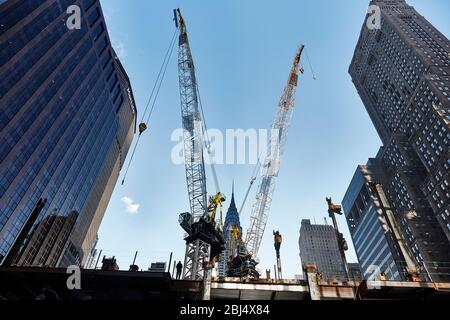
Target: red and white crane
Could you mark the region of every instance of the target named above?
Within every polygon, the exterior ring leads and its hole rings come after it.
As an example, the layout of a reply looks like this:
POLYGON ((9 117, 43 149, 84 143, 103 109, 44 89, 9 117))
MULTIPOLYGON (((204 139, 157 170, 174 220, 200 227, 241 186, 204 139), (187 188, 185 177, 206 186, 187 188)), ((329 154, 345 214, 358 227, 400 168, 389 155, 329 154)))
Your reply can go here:
POLYGON ((256 259, 261 243, 267 222, 268 216, 270 209, 275 188, 276 180, 278 176, 281 158, 288 134, 288 129, 290 125, 295 105, 295 97, 298 84, 298 73, 304 71, 300 64, 301 56, 305 45, 301 45, 298 49, 285 87, 278 106, 276 115, 272 126, 268 149, 262 164, 260 180, 250 218, 250 224, 246 236, 246 244, 248 253, 252 255, 254 259, 256 259))

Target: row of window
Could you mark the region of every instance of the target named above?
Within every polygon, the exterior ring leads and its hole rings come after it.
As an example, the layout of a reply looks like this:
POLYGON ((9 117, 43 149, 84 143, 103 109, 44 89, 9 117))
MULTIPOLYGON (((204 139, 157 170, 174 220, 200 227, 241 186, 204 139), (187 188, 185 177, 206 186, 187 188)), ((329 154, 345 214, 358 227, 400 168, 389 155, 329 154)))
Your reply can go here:
MULTIPOLYGON (((31 41, 47 27, 50 23, 54 21, 63 14, 66 15, 66 10, 70 5, 74 3, 74 0, 61 0, 53 3, 45 9, 33 19, 25 26, 20 28, 11 38, 5 41, 0 44, 0 52, 3 52, 0 56, 0 67, 7 63, 8 61, 31 41)), ((6 12, 5 17, 0 18, 1 23, 0 26, 2 33, 11 28, 37 8, 44 1, 40 0, 26 0, 24 4, 21 8, 12 8, 6 12), (36 2, 33 4, 29 3, 31 2, 36 2)))
MULTIPOLYGON (((0 183, 5 188, 4 181, 12 182, 19 171, 25 164, 25 160, 29 159, 41 142, 44 137, 48 135, 50 128, 54 127, 57 119, 62 114, 64 107, 78 88, 81 83, 74 81, 69 81, 68 87, 61 94, 60 99, 53 99, 54 105, 40 105, 39 101, 31 106, 32 110, 48 108, 45 116, 30 118, 30 114, 34 116, 34 112, 25 113, 22 120, 14 125, 19 126, 28 125, 29 131, 27 135, 17 136, 25 142, 28 138, 28 142, 20 148, 21 153, 14 153, 8 162, 17 165, 14 167, 4 168, 8 171, 3 173, 0 183), (38 122, 39 120, 39 125, 31 125, 38 122)), ((63 75, 70 75, 90 48, 90 43, 88 40, 82 47, 80 51, 64 66, 57 81, 62 84, 69 79, 63 75)), ((82 81, 87 74, 95 64, 95 57, 91 54, 81 69, 79 73, 74 73, 75 80, 82 81)), ((61 135, 53 134, 48 137, 47 145, 40 157, 44 160, 52 150, 52 146, 56 144, 61 135)), ((42 103, 49 101, 54 94, 42 94, 43 97, 48 96, 42 103)), ((15 145, 6 150, 6 154, 1 156, 4 157, 14 148, 19 146, 15 145)), ((60 124, 60 130, 66 130, 65 124, 60 124)), ((46 89, 53 92, 53 85, 46 89)), ((66 116, 66 124, 72 119, 66 116)), ((36 172, 40 168, 34 168, 36 172)), ((1 192, 0 196, 4 195, 1 192)))
MULTIPOLYGON (((408 27, 411 39, 420 47, 422 51, 431 61, 435 66, 442 64, 446 66, 450 66, 450 59, 446 50, 439 45, 440 44, 427 33, 429 32, 425 30, 414 20, 406 20, 405 23, 408 27), (424 43, 425 43, 425 47, 421 46, 419 39, 424 43)), ((405 32, 408 33, 408 31, 405 32)))
MULTIPOLYGON (((6 107, 0 118, 0 123, 6 125, 26 104, 43 84, 46 83, 45 91, 39 94, 39 96, 34 98, 35 102, 40 102, 39 107, 35 107, 34 112, 39 112, 57 92, 62 84, 69 77, 71 72, 84 56, 89 49, 91 45, 90 41, 81 41, 84 35, 80 32, 73 32, 57 46, 53 47, 52 53, 48 57, 46 61, 42 61, 36 66, 37 68, 29 78, 25 79, 20 85, 16 86, 14 92, 10 92, 5 102, 6 107), (76 46, 79 50, 74 50, 76 46), (73 55, 69 54, 73 51, 73 55)), ((27 58, 25 57, 23 61, 25 64, 27 58)), ((27 108, 34 107, 27 105, 27 108)))
MULTIPOLYGON (((46 197, 49 201, 48 210, 44 210, 41 214, 40 219, 44 217, 46 213, 52 210, 57 210, 61 213, 67 212, 71 206, 77 211, 81 211, 95 178, 100 170, 102 163, 113 140, 117 128, 114 124, 115 118, 113 110, 106 101, 107 95, 102 99, 94 110, 99 110, 96 112, 91 112, 90 121, 96 122, 88 126, 91 130, 83 130, 82 133, 85 137, 80 136, 77 140, 78 146, 72 146, 71 151, 79 153, 74 160, 65 161, 63 166, 66 173, 59 172, 53 181, 54 186, 58 185, 58 196, 53 199, 46 197), (77 196, 73 197, 68 197, 69 192, 77 196), (94 130, 94 128, 101 128, 101 131, 94 130), (73 181, 71 187, 67 182, 73 181), (102 110, 103 117, 98 114, 102 110), (78 182, 74 183, 74 176, 78 182), (59 185, 57 180, 61 181, 59 185), (108 118, 104 117, 108 114, 108 118), (82 166, 83 170, 79 170, 82 166), (73 202, 77 199, 76 203, 73 202)), ((9 231, 14 234, 15 230, 13 229, 9 231)))
MULTIPOLYGON (((34 160, 32 166, 36 163, 39 163, 39 167, 45 168, 45 173, 42 177, 42 183, 36 183, 39 189, 47 184, 50 180, 62 159, 67 153, 67 148, 71 145, 76 133, 79 129, 84 121, 83 116, 75 117, 76 122, 70 122, 74 120, 73 114, 77 114, 87 116, 95 106, 95 98, 91 98, 90 103, 86 104, 88 94, 93 88, 95 83, 98 81, 100 73, 93 72, 89 83, 83 88, 69 106, 66 113, 64 113, 65 117, 59 121, 58 126, 53 126, 49 140, 40 145, 45 145, 42 151, 39 158, 34 160), (66 131, 66 137, 57 152, 53 152, 57 142, 62 136, 66 131), (70 130, 74 130, 72 134, 70 130), (53 157, 49 157, 51 153, 53 157), (85 106, 82 108, 82 103, 85 106), (44 167, 44 162, 47 165, 44 167)), ((14 193, 20 193, 20 199, 30 185, 31 180, 26 177, 21 177, 20 184, 24 188, 15 188, 14 193)), ((8 205, 1 209, 3 218, 8 218, 15 208, 8 205)), ((79 86, 83 79, 85 72, 76 73, 77 79, 71 83, 76 86, 79 86)), ((30 204, 22 208, 19 220, 23 214, 24 220, 30 211, 30 204)), ((62 175, 58 175, 53 181, 52 193, 56 193, 59 187, 55 182, 62 175)), ((55 111, 64 110, 64 107, 60 106, 55 109, 55 111)), ((96 92, 101 92, 101 87, 97 87, 96 92)), ((37 127, 46 132, 45 128, 37 127)), ((8 188, 9 183, 4 187, 8 188)), ((89 68, 84 70, 90 70, 89 68)))

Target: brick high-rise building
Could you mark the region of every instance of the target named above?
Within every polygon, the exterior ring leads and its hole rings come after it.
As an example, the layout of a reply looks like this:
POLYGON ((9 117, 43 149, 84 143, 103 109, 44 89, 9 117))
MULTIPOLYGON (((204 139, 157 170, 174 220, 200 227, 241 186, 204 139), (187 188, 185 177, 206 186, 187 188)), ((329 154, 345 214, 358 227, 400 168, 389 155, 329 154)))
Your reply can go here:
POLYGON ((347 280, 344 263, 339 250, 336 232, 333 226, 312 224, 310 220, 302 220, 301 224, 299 240, 299 248, 301 261, 303 266, 310 264, 314 264, 319 272, 322 274, 324 280, 329 281, 334 279, 341 280, 347 280))
POLYGON ((11 0, 0 3, 0 264, 51 267, 84 263, 96 240, 97 232, 134 135, 136 123, 136 109, 129 80, 111 45, 99 0, 11 0), (66 12, 70 5, 77 5, 81 10, 81 28, 70 29, 66 23, 71 15, 66 12))
POLYGON ((398 220, 417 260, 434 280, 447 277, 445 267, 450 266, 450 86, 450 41, 412 7, 403 0, 375 0, 370 3, 379 7, 381 14, 381 29, 370 28, 364 23, 349 71, 360 96, 384 145, 383 151, 378 155, 383 167, 381 181, 398 220))

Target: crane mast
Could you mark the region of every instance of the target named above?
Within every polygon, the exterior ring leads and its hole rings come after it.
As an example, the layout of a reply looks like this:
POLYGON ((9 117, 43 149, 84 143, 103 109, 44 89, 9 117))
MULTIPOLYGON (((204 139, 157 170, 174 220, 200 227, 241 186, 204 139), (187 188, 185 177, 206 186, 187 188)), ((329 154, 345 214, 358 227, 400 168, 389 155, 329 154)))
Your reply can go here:
MULTIPOLYGON (((205 213, 207 205, 206 180, 202 144, 202 120, 199 108, 199 104, 197 86, 194 65, 185 22, 178 9, 174 16, 176 25, 179 29, 178 56, 178 69, 181 110, 184 144, 184 148, 186 179, 190 206, 190 214, 184 214, 184 218, 180 216, 180 224, 184 223, 187 225, 197 222, 205 213)), ((198 280, 203 277, 203 271, 202 262, 209 259, 210 248, 209 244, 197 238, 195 241, 187 242, 186 246, 185 259, 183 267, 183 279, 198 280)))
POLYGON ((286 140, 295 105, 295 96, 298 83, 298 73, 303 71, 300 65, 300 59, 305 45, 301 45, 296 54, 293 65, 289 74, 288 80, 278 106, 277 112, 271 129, 270 140, 266 156, 262 165, 260 182, 258 186, 255 202, 252 208, 252 212, 250 218, 250 223, 246 237, 247 250, 256 259, 265 229, 275 187, 276 179, 278 175, 281 157, 286 140))
MULTIPOLYGON (((183 131, 186 177, 190 207, 190 211, 180 214, 179 223, 186 232, 186 248, 183 272, 183 279, 190 280, 204 280, 205 290, 205 297, 209 296, 211 270, 214 265, 215 260, 223 250, 225 242, 223 235, 222 222, 222 204, 225 198, 218 189, 217 194, 207 199, 205 168, 203 153, 203 131, 204 127, 200 110, 198 91, 194 65, 185 22, 178 8, 174 13, 175 24, 179 32, 178 55, 178 66, 181 109, 183 131), (220 207, 220 222, 216 224, 216 210, 220 207)), ((277 113, 271 129, 270 141, 266 156, 262 165, 261 179, 256 196, 256 201, 253 207, 246 239, 247 252, 256 258, 267 221, 280 163, 280 159, 286 139, 295 103, 295 95, 298 82, 298 72, 304 72, 300 65, 300 59, 304 47, 302 44, 298 50, 286 85, 278 107, 277 113)))
POLYGON ((186 173, 186 178, 191 212, 194 221, 198 220, 205 212, 207 205, 206 183, 205 170, 202 148, 202 138, 203 134, 202 130, 203 126, 199 106, 197 91, 197 85, 193 60, 184 19, 179 13, 179 42, 178 59, 179 81, 181 108, 182 122, 184 137, 184 150, 186 173))
MULTIPOLYGON (((203 131, 204 127, 199 104, 198 87, 195 74, 195 70, 185 22, 178 8, 174 12, 174 18, 176 26, 179 30, 178 57, 178 68, 184 147, 186 178, 190 207, 190 212, 180 213, 179 220, 180 225, 187 233, 185 238, 186 244, 185 258, 183 269, 183 279, 190 280, 199 280, 204 279, 206 285, 210 284, 211 270, 217 257, 223 250, 225 244, 222 227, 222 209, 225 198, 219 191, 215 195, 210 197, 208 202, 207 196, 205 168, 203 152, 203 131), (216 223, 216 211, 220 207, 220 216, 219 223, 216 223)), ((206 291, 205 296, 210 295, 206 291)))

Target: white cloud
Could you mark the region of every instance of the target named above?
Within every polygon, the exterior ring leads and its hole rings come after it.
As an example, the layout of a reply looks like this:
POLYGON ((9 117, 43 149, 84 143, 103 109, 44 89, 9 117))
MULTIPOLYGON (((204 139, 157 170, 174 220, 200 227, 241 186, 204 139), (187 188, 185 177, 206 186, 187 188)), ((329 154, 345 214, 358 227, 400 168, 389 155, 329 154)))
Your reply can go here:
POLYGON ((112 44, 115 50, 117 55, 120 60, 124 59, 126 55, 126 50, 125 45, 122 41, 118 41, 112 40, 112 44))
POLYGON ((126 196, 121 198, 121 201, 126 205, 126 209, 129 214, 137 214, 139 209, 140 205, 136 203, 130 197, 126 197, 126 196))

